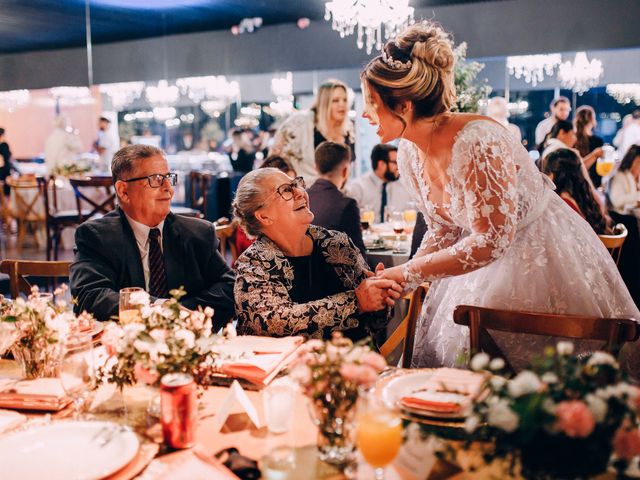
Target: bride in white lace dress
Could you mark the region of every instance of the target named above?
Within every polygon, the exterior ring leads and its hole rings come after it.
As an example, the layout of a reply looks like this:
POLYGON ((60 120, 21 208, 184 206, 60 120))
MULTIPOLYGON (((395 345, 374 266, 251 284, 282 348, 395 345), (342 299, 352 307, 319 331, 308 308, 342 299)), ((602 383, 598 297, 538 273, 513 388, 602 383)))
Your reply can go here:
MULTIPOLYGON (((370 61, 361 74, 366 103, 363 116, 378 127, 377 133, 384 143, 401 137, 398 160, 401 177, 424 215, 428 230, 414 259, 403 265, 385 270, 380 274, 414 288, 423 281, 432 282, 415 339, 414 366, 453 366, 460 354, 468 348, 468 329, 453 323, 452 314, 456 305, 465 304, 506 309, 640 319, 640 313, 631 298, 609 254, 588 223, 570 208, 554 191, 553 183, 537 169, 525 150, 503 126, 484 116, 449 113, 456 97, 453 79, 454 59, 448 35, 437 25, 424 23, 413 26, 385 45, 382 54, 370 61)), ((493 333, 497 344, 516 368, 553 340, 493 333)), ((627 366, 638 355, 638 347, 634 344, 623 353, 627 366)), ((634 370, 638 370, 640 362, 634 361, 634 370)))

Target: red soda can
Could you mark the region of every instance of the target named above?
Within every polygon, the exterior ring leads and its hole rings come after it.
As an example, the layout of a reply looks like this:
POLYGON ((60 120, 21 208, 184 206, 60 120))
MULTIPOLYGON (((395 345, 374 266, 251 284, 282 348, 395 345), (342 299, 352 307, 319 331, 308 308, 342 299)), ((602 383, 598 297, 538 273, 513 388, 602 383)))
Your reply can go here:
POLYGON ((195 442, 195 435, 197 411, 196 385, 192 376, 184 373, 174 373, 164 375, 161 380, 161 423, 165 442, 170 446, 177 449, 188 448, 193 446, 195 442))

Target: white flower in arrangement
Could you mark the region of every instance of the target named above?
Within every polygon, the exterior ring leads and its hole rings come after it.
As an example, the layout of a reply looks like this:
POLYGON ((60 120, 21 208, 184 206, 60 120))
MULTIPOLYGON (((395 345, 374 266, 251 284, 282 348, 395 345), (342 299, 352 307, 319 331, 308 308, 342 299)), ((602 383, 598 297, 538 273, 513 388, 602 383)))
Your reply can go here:
POLYGON ((214 314, 214 310, 212 307, 208 306, 204 308, 204 313, 208 318, 212 318, 214 314))
POLYGON ((237 337, 237 333, 235 325, 231 322, 229 322, 225 328, 224 330, 225 332, 225 336, 228 338, 233 338, 237 337))
POLYGON ((501 358, 493 358, 489 364, 489 369, 494 371, 498 371, 501 370, 505 368, 505 361, 501 358))
POLYGON ((133 345, 136 350, 137 351, 141 353, 150 353, 153 348, 153 342, 152 342, 145 340, 138 340, 140 339, 133 341, 133 345))
POLYGON ((140 323, 132 323, 124 325, 122 328, 124 335, 125 341, 129 342, 133 341, 141 332, 145 330, 145 326, 140 323))
POLYGON ((179 314, 179 318, 182 322, 183 321, 190 317, 190 312, 187 310, 180 310, 179 314))
POLYGON ((574 346, 572 342, 564 341, 560 341, 559 343, 558 341, 556 348, 559 355, 564 356, 569 356, 573 354, 574 350, 574 346))
POLYGON ((614 357, 608 353, 600 351, 595 351, 591 356, 587 362, 587 366, 605 365, 609 365, 615 368, 618 368, 618 363, 614 357))
POLYGON ((480 417, 476 415, 469 415, 465 421, 464 426, 466 432, 469 433, 473 433, 477 428, 480 422, 480 417))
POLYGON ((494 375, 490 377, 489 381, 493 389, 498 390, 504 387, 507 382, 507 380, 504 376, 494 375))
POLYGON ((150 305, 150 295, 145 291, 136 291, 130 294, 130 304, 141 306, 141 307, 150 305))
POLYGON ((555 415, 556 409, 556 405, 552 399, 550 398, 545 398, 542 403, 542 406, 545 411, 552 415, 555 415))
POLYGON ((541 381, 546 384, 553 384, 558 382, 559 380, 558 376, 553 372, 545 372, 541 377, 541 381))
POLYGON ((510 433, 516 430, 519 424, 519 418, 515 412, 511 409, 507 400, 505 399, 497 399, 494 402, 490 402, 488 411, 487 420, 489 424, 506 432, 510 433))
POLYGON ((150 331, 149 334, 153 339, 156 342, 165 342, 167 337, 167 332, 166 330, 157 328, 150 331))
POLYGON ((515 398, 538 391, 542 385, 541 381, 536 374, 528 370, 524 370, 508 383, 508 390, 510 395, 515 398))
POLYGON ((608 407, 607 403, 601 398, 595 395, 590 393, 585 396, 585 401, 589 409, 592 413, 597 423, 602 423, 606 418, 608 407))
MULTIPOLYGON (((364 355, 370 351, 369 347, 363 346, 353 346, 351 350, 346 353, 345 360, 348 362, 358 362, 364 355)), ((319 341, 321 345, 321 341, 317 340, 319 341)))
POLYGON ((471 369, 475 371, 484 370, 489 365, 490 359, 489 355, 485 353, 479 353, 475 355, 471 360, 470 365, 471 369))
POLYGON ((175 332, 175 338, 184 342, 186 348, 190 349, 195 346, 195 335, 192 331, 185 329, 180 329, 175 332))

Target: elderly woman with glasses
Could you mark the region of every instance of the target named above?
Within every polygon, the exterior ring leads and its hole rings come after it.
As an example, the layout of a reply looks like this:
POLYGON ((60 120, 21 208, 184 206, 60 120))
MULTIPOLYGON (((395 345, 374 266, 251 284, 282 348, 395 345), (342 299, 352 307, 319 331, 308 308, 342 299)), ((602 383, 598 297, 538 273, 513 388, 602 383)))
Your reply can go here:
POLYGON ((236 280, 234 291, 239 333, 279 337, 294 335, 316 338, 328 338, 336 330, 355 340, 371 335, 375 338, 386 327, 388 308, 400 295, 402 286, 393 281, 375 279, 358 250, 344 233, 328 230, 312 225, 313 217, 302 177, 293 179, 277 169, 266 168, 251 171, 240 181, 233 206, 235 216, 246 232, 258 238, 237 261, 236 280))

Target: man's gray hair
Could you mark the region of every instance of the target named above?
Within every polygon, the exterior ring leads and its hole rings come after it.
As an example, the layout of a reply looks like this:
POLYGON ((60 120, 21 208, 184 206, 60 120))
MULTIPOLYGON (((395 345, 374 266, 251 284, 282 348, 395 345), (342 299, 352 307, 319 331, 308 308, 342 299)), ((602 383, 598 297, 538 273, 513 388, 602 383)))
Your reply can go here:
POLYGON ((165 158, 164 152, 159 148, 152 146, 138 144, 124 147, 117 151, 113 157, 111 165, 112 176, 114 183, 119 180, 126 180, 134 169, 135 163, 141 160, 157 156, 165 158))
POLYGON ((237 188, 234 201, 232 206, 233 208, 234 219, 240 224, 247 234, 254 236, 258 236, 261 232, 261 222, 256 218, 255 213, 264 203, 265 199, 270 192, 265 192, 265 185, 267 178, 275 174, 279 174, 282 172, 275 168, 260 168, 247 173, 241 180, 237 188))

